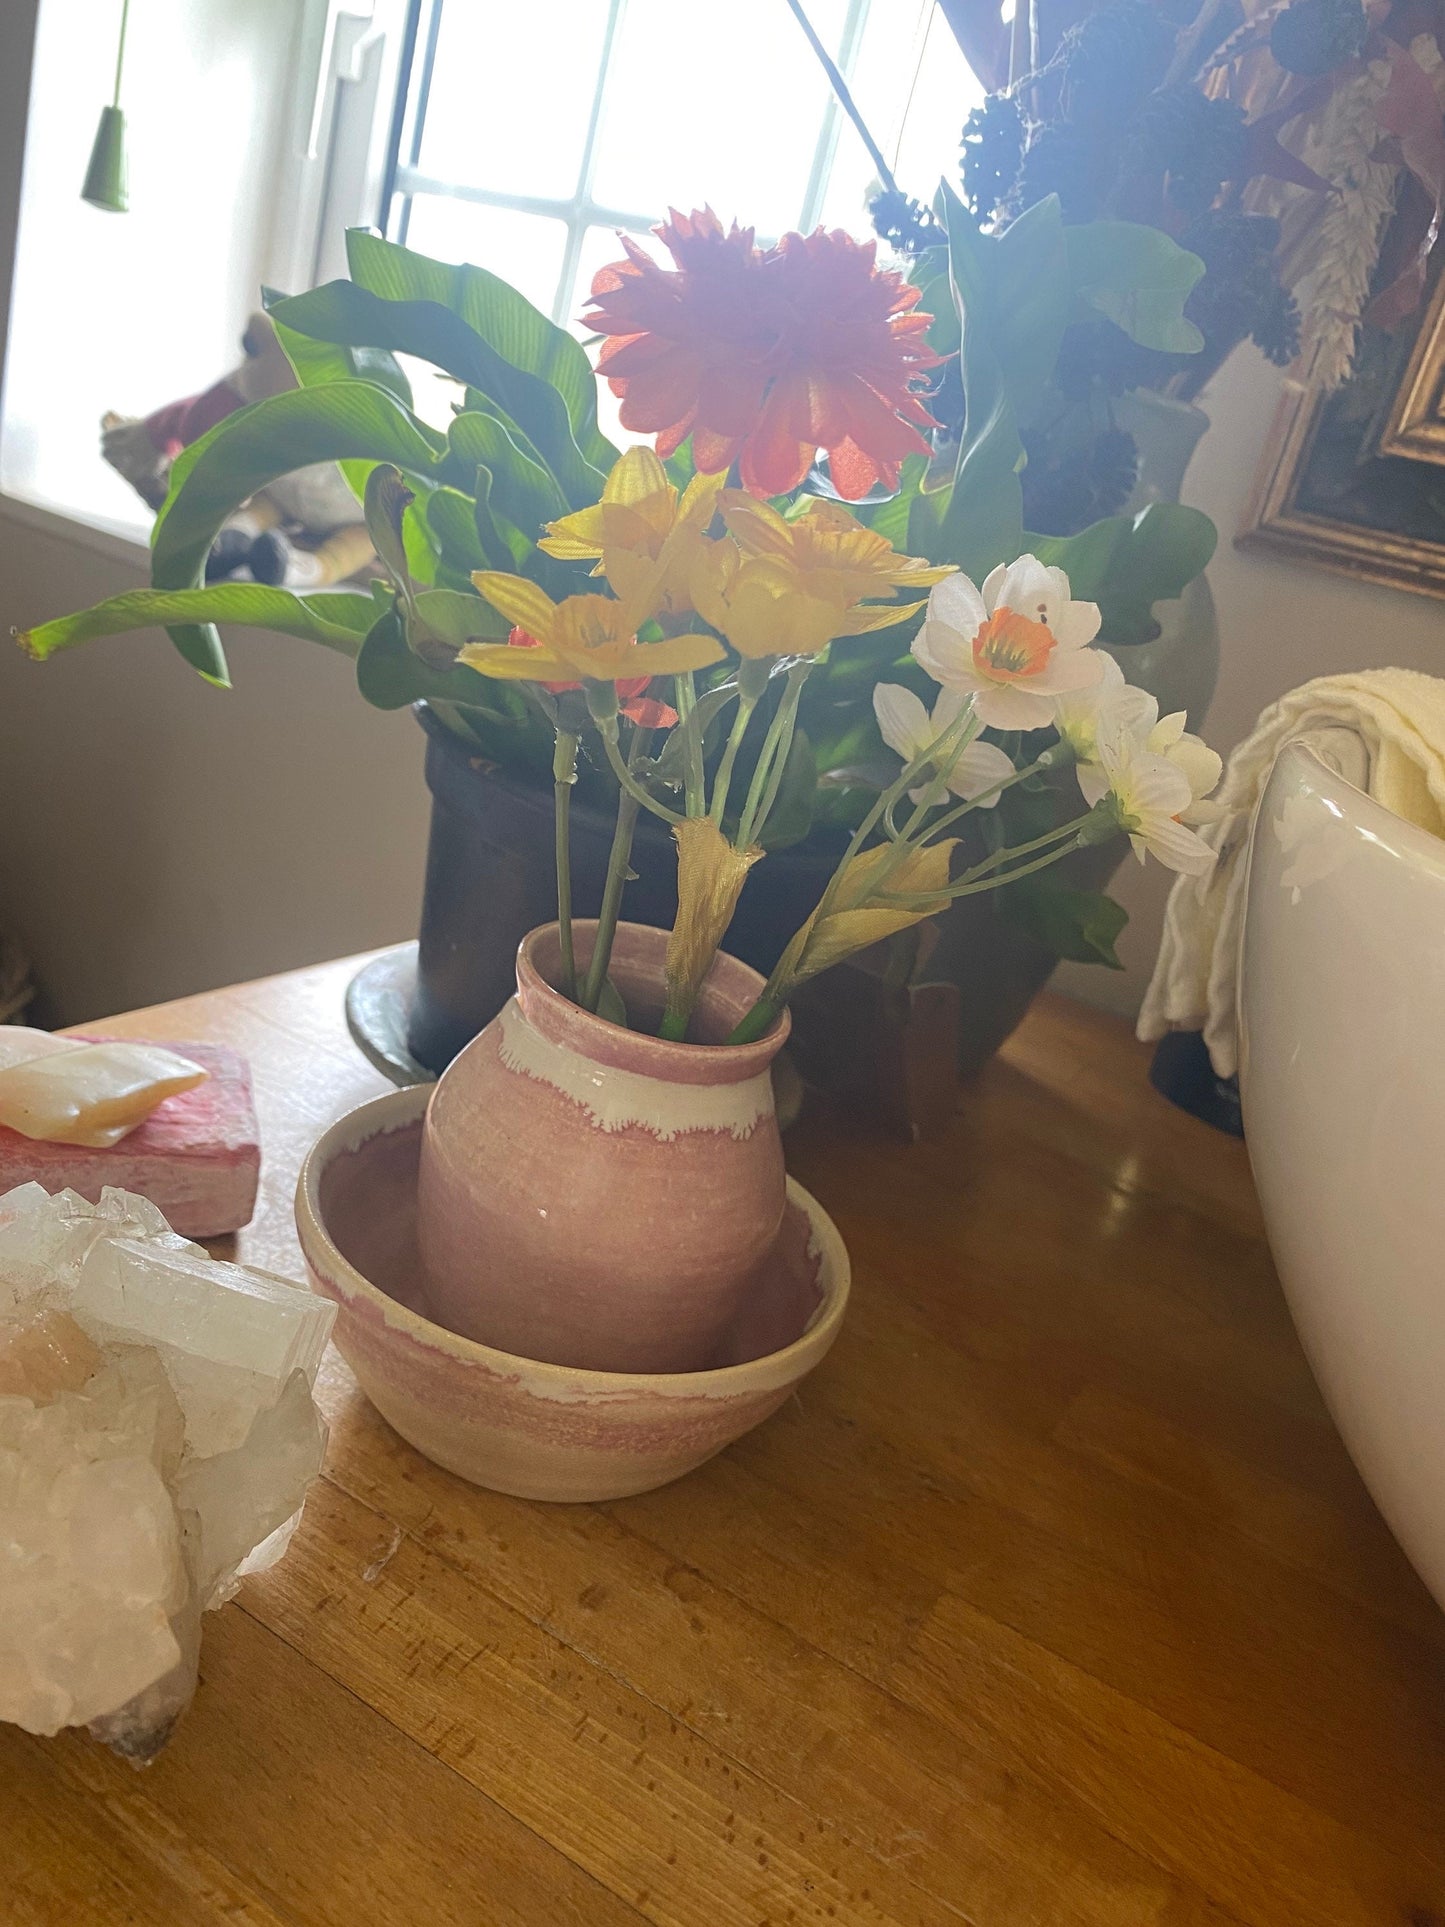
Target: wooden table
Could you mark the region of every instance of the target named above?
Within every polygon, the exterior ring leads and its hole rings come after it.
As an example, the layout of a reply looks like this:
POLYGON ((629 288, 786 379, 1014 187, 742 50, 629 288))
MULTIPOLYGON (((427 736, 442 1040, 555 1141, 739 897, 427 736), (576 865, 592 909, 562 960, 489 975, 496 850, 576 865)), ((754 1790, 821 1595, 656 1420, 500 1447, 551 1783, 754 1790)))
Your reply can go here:
MULTIPOLYGON (((331 1355, 319 1391, 333 1430, 329 1460, 288 1558, 207 1621, 199 1695, 164 1757, 140 1774, 73 1732, 49 1743, 0 1728, 0 1920, 5 1927, 212 1923, 360 1927, 745 1927, 967 1923, 983 1927, 1441 1927, 1445 1916, 1445 1622, 1412 1575, 1355 1478, 1304 1365, 1273 1277, 1242 1147, 1171 1110, 1145 1085, 1145 1055, 1111 1019, 1047 998, 964 1100, 946 1139, 908 1151, 823 1119, 806 1119, 790 1138, 791 1165, 835 1216, 853 1252, 856 1288, 844 1337, 797 1401, 721 1459, 668 1490, 610 1506, 545 1508, 477 1490, 430 1466, 387 1429, 331 1355)), ((346 1038, 344 962, 135 1014, 109 1027, 143 1037, 227 1040, 253 1058, 266 1146, 265 1197, 240 1255, 299 1276, 289 1203, 302 1150, 328 1121, 382 1087, 346 1038)))

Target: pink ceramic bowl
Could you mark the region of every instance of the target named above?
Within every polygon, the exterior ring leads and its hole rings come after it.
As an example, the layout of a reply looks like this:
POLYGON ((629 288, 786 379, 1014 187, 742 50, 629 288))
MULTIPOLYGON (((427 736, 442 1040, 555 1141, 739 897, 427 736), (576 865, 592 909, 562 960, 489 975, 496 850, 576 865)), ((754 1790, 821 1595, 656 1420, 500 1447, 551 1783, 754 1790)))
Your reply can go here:
POLYGON ((359 1107, 325 1132, 307 1156, 298 1185, 295 1216, 312 1286, 340 1306, 333 1338, 368 1396, 395 1430, 431 1460, 475 1483, 521 1497, 558 1501, 609 1500, 651 1490, 694 1469, 772 1414, 830 1349, 842 1321, 851 1281, 847 1253, 834 1224, 807 1192, 789 1179, 787 1213, 772 1263, 707 1370, 678 1374, 601 1372, 532 1361, 456 1335, 429 1318, 416 1242, 415 1209, 422 1122, 432 1086, 397 1091, 359 1107))

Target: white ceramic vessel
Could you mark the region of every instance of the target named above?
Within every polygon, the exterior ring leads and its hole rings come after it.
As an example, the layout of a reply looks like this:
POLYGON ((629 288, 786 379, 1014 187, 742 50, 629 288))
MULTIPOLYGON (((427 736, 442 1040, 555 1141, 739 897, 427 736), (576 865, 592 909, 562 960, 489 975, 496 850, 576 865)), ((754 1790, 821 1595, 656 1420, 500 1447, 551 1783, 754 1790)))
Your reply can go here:
POLYGON ((1391 814, 1301 743, 1280 754, 1262 800, 1254 832, 1241 966, 1241 1083, 1246 1134, 1273 1253, 1305 1349, 1351 1455, 1392 1530, 1439 1603, 1445 1606, 1445 843, 1391 814))

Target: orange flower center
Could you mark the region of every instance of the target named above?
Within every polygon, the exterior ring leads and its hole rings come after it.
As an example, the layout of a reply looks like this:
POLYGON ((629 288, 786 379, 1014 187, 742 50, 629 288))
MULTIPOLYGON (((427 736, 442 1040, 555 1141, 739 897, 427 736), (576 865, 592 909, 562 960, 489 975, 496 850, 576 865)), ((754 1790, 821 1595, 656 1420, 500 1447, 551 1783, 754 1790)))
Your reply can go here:
POLYGON ((1009 608, 1001 607, 982 624, 973 641, 974 663, 979 672, 993 679, 1015 681, 1026 680, 1043 673, 1056 641, 1046 622, 1033 620, 1009 608))

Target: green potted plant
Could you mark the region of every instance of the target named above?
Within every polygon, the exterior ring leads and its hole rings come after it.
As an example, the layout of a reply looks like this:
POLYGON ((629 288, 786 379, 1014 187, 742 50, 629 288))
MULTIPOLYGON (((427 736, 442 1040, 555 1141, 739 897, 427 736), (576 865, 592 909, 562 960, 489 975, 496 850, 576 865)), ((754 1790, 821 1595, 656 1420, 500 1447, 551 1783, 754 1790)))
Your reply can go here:
MULTIPOLYGON (((659 229, 673 260, 664 267, 637 244, 596 282, 590 322, 605 339, 596 374, 583 347, 486 268, 439 263, 360 231, 349 236, 350 278, 268 304, 300 385, 231 415, 178 458, 153 537, 151 587, 37 627, 19 640, 35 656, 163 622, 189 665, 221 688, 229 679, 217 623, 271 628, 348 654, 364 698, 386 709, 423 704, 436 813, 423 933, 417 1043, 439 1065, 504 1001, 517 940, 539 920, 537 849, 551 850, 554 785, 568 783, 571 879, 579 916, 600 908, 614 834, 617 773, 593 747, 559 773, 547 704, 461 659, 468 645, 507 642, 512 625, 476 592, 475 573, 514 574, 558 602, 577 593, 587 559, 557 549, 558 525, 618 507, 603 496, 618 454, 597 426, 598 376, 622 396, 624 428, 658 435, 670 488, 683 493, 698 475, 735 482, 790 521, 811 502, 850 497, 859 526, 935 569, 958 567, 978 579, 1031 549, 1103 610, 1103 640, 1121 652, 1149 643, 1155 602, 1175 599, 1206 563, 1215 537, 1206 517, 1164 502, 1050 541, 1024 532, 1023 431, 1046 389, 1071 319, 1103 312, 1143 348, 1186 353, 1199 339, 1181 311, 1201 264, 1157 229, 1119 221, 1066 230, 1055 199, 985 236, 946 189, 938 206, 947 241, 911 286, 844 235, 789 236, 770 249, 702 212, 659 229), (391 578, 364 592, 299 594, 248 583, 203 584, 204 558, 224 517, 272 478, 317 462, 340 462, 356 488, 391 578), (398 355, 425 360, 457 383, 456 411, 444 433, 415 413, 398 355), (956 354, 967 408, 958 438, 942 444, 929 413, 932 383, 956 354), (375 475, 394 467, 408 496, 398 516, 375 475), (778 307, 780 281, 807 297, 778 307)), ((919 680, 902 616, 835 630, 803 686, 763 840, 772 854, 743 891, 731 944, 767 974, 884 785, 888 761, 872 705, 879 682, 919 680)), ((787 690, 785 676, 759 692, 738 741, 712 713, 706 679, 682 701, 704 707, 700 752, 708 781, 728 759, 734 793, 748 796, 787 690)), ((1022 905, 1021 922, 1058 952, 1109 957, 1118 918, 1082 879, 1022 905)), ((625 908, 632 917, 668 927, 677 899, 671 839, 639 836, 625 908)), ((1051 828, 1063 805, 1042 771, 1011 793, 1010 820, 988 836, 1051 828)), ((1006 980, 987 1048, 1016 1017, 1006 980)))

